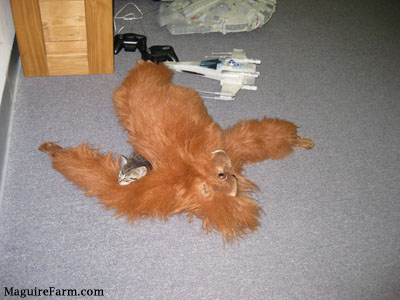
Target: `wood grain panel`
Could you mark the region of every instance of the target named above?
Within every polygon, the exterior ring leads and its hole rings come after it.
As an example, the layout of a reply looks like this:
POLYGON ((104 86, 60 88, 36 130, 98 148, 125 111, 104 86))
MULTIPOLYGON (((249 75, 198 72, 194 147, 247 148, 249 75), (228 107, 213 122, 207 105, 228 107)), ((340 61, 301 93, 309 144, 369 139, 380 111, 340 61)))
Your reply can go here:
POLYGON ((82 55, 48 55, 47 57, 49 68, 49 75, 53 76, 54 75, 70 75, 87 74, 89 73, 87 53, 82 55))
POLYGON ((40 9, 37 0, 10 0, 16 32, 19 50, 25 76, 48 76, 46 53, 42 29, 40 9))
POLYGON ((83 0, 39 0, 37 1, 48 2, 53 2, 68 1, 85 1, 83 0))
POLYGON ((43 28, 68 27, 85 27, 85 7, 84 0, 76 1, 66 0, 52 1, 44 0, 40 0, 40 8, 43 28))
POLYGON ((113 17, 113 5, 112 0, 85 0, 85 10, 87 34, 88 49, 89 71, 90 74, 103 73, 113 73, 114 71, 113 36, 113 25, 112 21, 113 17))
POLYGON ((86 36, 86 28, 84 27, 57 27, 53 28, 43 28, 43 32, 44 38, 47 41, 86 41, 87 37, 86 36))
POLYGON ((86 54, 87 56, 87 45, 86 41, 61 41, 59 42, 45 42, 47 55, 61 55, 81 54, 86 54))
POLYGON ((46 41, 67 41, 86 40, 85 4, 83 0, 62 0, 56 1, 40 0, 40 7, 44 37, 46 41))

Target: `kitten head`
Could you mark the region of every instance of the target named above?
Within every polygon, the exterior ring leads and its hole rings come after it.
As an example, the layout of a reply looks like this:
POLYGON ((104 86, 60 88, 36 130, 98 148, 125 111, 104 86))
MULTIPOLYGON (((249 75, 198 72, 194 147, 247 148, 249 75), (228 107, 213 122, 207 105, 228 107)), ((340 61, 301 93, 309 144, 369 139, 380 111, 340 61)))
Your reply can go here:
POLYGON ((120 169, 118 183, 121 185, 127 185, 131 183, 140 179, 147 174, 147 167, 145 166, 135 167, 131 165, 129 165, 128 159, 124 156, 121 155, 120 169))

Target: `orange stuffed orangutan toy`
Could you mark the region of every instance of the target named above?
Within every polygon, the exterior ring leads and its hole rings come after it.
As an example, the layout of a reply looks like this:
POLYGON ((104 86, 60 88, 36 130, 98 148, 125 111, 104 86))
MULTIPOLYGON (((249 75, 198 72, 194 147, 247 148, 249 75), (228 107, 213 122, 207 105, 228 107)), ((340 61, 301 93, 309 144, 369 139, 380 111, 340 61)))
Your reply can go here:
POLYGON ((118 180, 120 160, 111 154, 104 155, 85 144, 69 148, 63 148, 53 142, 45 142, 38 149, 49 154, 54 168, 85 191, 88 196, 96 196, 107 209, 114 209, 117 215, 125 216, 131 221, 146 217, 166 219, 173 214, 187 213, 189 217, 196 216, 202 220, 204 229, 208 232, 215 229, 221 232, 225 240, 229 241, 245 235, 258 227, 261 209, 249 196, 258 187, 240 174, 244 164, 253 163, 269 159, 281 159, 291 153, 293 147, 311 149, 314 145, 311 140, 297 135, 297 126, 287 121, 276 119, 269 119, 242 121, 225 131, 210 117, 202 100, 196 91, 171 83, 173 72, 164 65, 139 60, 120 86, 114 91, 113 100, 120 124, 127 130, 130 142, 138 153, 151 163, 152 168, 143 178, 128 185, 119 185, 118 180))

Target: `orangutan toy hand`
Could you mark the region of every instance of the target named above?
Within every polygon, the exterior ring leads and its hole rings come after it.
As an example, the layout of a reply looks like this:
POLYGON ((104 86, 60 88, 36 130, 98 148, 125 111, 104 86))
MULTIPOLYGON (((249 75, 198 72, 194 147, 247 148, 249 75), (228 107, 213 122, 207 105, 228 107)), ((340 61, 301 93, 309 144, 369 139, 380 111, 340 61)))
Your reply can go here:
POLYGON ((117 215, 126 216, 128 220, 133 221, 148 217, 165 219, 175 214, 183 213, 200 218, 206 231, 219 230, 227 242, 236 239, 256 230, 260 224, 259 219, 262 208, 249 196, 258 187, 241 174, 244 164, 254 163, 268 159, 282 159, 293 151, 293 147, 311 149, 314 145, 311 140, 297 135, 297 126, 287 121, 276 119, 248 120, 239 122, 225 131, 210 117, 200 96, 194 90, 171 83, 173 72, 163 64, 138 61, 136 67, 130 70, 129 74, 113 94, 113 103, 121 125, 128 133, 129 141, 137 152, 151 163, 152 169, 143 178, 128 185, 118 185, 118 178, 120 162, 111 153, 104 155, 86 144, 82 144, 76 147, 64 148, 52 142, 46 142, 38 149, 49 154, 54 168, 85 191, 88 196, 98 197, 105 208, 115 210, 117 215))

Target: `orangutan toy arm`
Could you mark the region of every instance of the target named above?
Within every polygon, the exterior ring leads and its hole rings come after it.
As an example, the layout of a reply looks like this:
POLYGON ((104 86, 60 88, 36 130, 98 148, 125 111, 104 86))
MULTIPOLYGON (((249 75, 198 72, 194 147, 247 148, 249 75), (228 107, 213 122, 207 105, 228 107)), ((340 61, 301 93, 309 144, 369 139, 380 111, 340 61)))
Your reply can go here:
POLYGON ((113 158, 112 154, 103 155, 96 150, 85 144, 74 147, 63 148, 55 143, 51 142, 45 142, 37 149, 48 154, 52 162, 53 167, 80 188, 86 191, 87 196, 92 196, 99 197, 101 203, 106 205, 107 208, 118 208, 117 205, 124 205, 127 199, 131 199, 131 189, 118 185, 119 160, 113 158))
POLYGON ((242 168, 243 164, 254 163, 268 159, 282 159, 291 153, 294 147, 306 149, 312 149, 314 144, 311 140, 297 135, 297 126, 290 122, 284 120, 263 118, 261 121, 257 120, 249 120, 239 122, 225 131, 225 138, 226 150, 230 155, 233 163, 237 168, 242 168))
POLYGON ((165 218, 186 209, 185 205, 176 206, 174 202, 175 196, 175 191, 169 177, 165 175, 165 179, 161 184, 159 179, 162 174, 157 176, 151 176, 154 170, 138 181, 129 185, 123 186, 118 183, 118 175, 120 167, 119 159, 114 159, 111 153, 104 155, 86 144, 82 144, 76 147, 63 148, 54 142, 44 142, 38 149, 43 152, 48 154, 52 162, 53 167, 80 188, 86 191, 87 196, 99 197, 99 203, 104 205, 106 209, 113 209, 118 216, 126 216, 128 220, 133 221, 146 217, 156 217, 165 218), (158 195, 155 202, 151 196, 158 195))
POLYGON ((47 142, 38 147, 39 150, 48 154, 51 159, 54 168, 61 173, 68 179, 74 182, 80 188, 86 190, 88 196, 104 196, 104 193, 109 190, 115 188, 121 189, 118 185, 119 160, 114 160, 112 154, 104 155, 100 154, 98 151, 85 144, 82 144, 77 147, 73 147, 63 148, 55 143, 51 142, 47 142))

